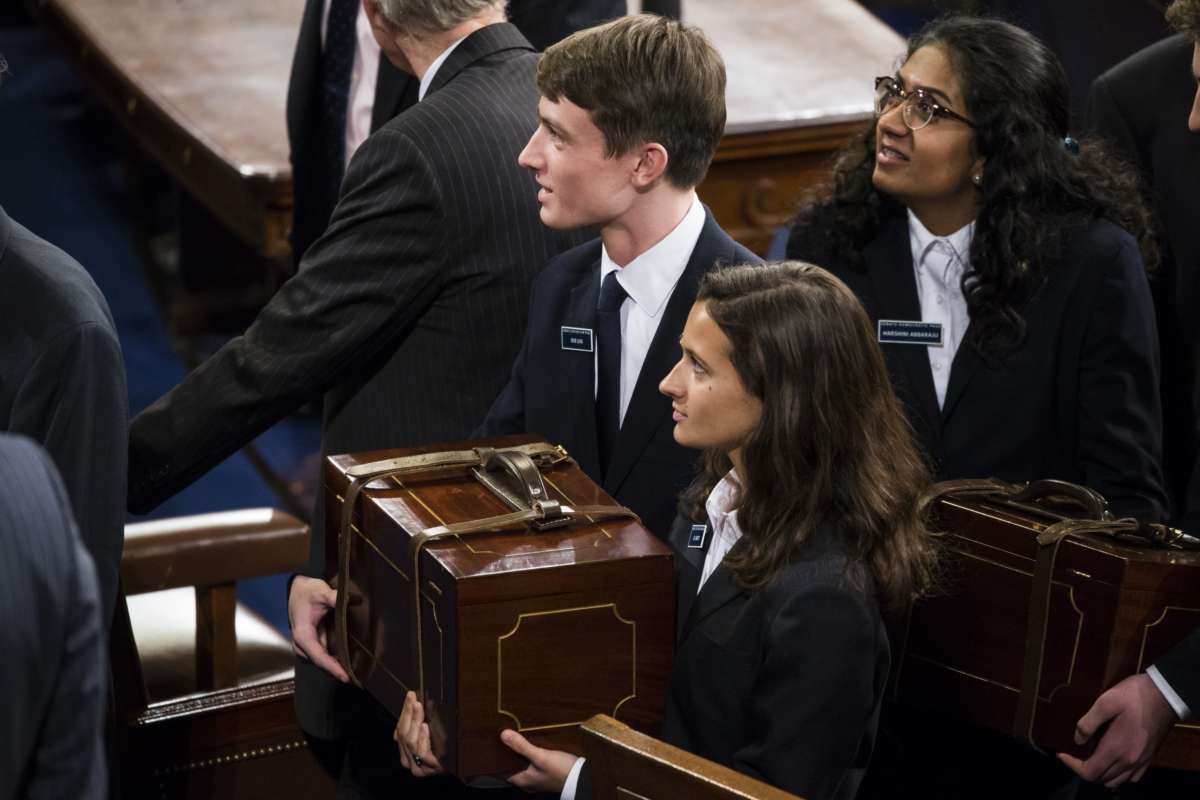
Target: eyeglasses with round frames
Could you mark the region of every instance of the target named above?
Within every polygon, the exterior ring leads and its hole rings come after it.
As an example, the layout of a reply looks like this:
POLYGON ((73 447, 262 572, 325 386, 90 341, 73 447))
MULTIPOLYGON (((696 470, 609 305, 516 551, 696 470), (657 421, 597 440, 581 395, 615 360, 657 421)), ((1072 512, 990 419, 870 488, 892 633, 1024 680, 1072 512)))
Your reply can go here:
POLYGON ((902 117, 905 124, 910 130, 918 130, 929 124, 936 115, 957 120, 973 128, 978 127, 972 121, 941 105, 925 90, 917 88, 907 92, 899 86, 895 79, 889 76, 883 76, 875 78, 875 106, 877 114, 881 116, 902 103, 902 117))

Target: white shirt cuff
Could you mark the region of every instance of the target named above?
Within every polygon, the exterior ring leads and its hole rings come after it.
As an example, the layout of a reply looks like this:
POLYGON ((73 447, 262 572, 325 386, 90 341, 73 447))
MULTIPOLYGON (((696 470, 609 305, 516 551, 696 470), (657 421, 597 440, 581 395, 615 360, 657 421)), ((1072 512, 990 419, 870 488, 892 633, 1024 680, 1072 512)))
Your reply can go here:
POLYGON ((574 763, 567 777, 560 795, 560 800, 574 800, 578 782, 585 759, 581 756, 574 763))
POLYGON ((1151 665, 1146 671, 1151 680, 1164 697, 1180 719, 1185 720, 1190 717, 1190 709, 1181 697, 1177 694, 1155 666, 1151 665))

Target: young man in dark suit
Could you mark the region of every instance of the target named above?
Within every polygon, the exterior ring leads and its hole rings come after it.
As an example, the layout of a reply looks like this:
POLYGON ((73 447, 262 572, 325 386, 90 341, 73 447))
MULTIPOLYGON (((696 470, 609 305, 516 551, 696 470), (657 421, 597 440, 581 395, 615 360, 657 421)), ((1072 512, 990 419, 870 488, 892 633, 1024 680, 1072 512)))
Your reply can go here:
POLYGON ((723 232, 695 195, 723 134, 725 72, 720 56, 698 30, 656 17, 628 17, 575 35, 547 50, 538 68, 540 125, 519 158, 537 177, 541 219, 550 228, 598 227, 601 237, 557 257, 535 280, 530 299, 530 322, 510 378, 478 432, 481 436, 533 431, 566 448, 584 470, 612 496, 638 513, 650 530, 665 538, 675 512, 676 497, 693 478, 695 455, 673 440, 670 400, 657 391, 658 383, 679 357, 678 341, 701 276, 718 264, 760 263, 759 259, 723 232))
MULTIPOLYGON (((362 0, 307 0, 294 54, 287 99, 287 127, 293 178, 293 218, 290 238, 294 263, 298 265, 305 251, 324 231, 332 215, 344 169, 355 149, 369 135, 416 102, 420 81, 380 56, 380 49, 373 37, 362 0)), ((508 17, 536 49, 541 50, 573 32, 624 14, 625 0, 510 0, 508 17)))
MULTIPOLYGON (((1153 46, 1103 76, 1094 88, 1091 109, 1093 120, 1113 121, 1112 110, 1098 111, 1120 94, 1128 72, 1156 71, 1164 58, 1180 72, 1124 86, 1140 98, 1136 115, 1114 130, 1123 146, 1135 147, 1142 165, 1149 165, 1177 272, 1174 288, 1185 281, 1194 288, 1200 284, 1200 240, 1194 228, 1195 210, 1200 193, 1200 42, 1200 0, 1174 0, 1166 14, 1180 35, 1153 46), (1141 117, 1143 111, 1157 119, 1165 107, 1144 102, 1145 88, 1169 85, 1190 90, 1171 93, 1178 99, 1191 95, 1190 111, 1186 102, 1170 103, 1174 117, 1164 117, 1156 127, 1141 117), (1190 52, 1190 61, 1181 57, 1181 49, 1190 52)), ((1102 694, 1076 725, 1076 740, 1081 746, 1103 729, 1093 752, 1085 761, 1062 753, 1059 758, 1083 778, 1113 789, 1128 781, 1141 780, 1159 746, 1176 723, 1194 716, 1200 708, 1200 629, 1196 630, 1142 673, 1130 676, 1102 694)), ((1193 381, 1198 367, 1197 327, 1176 330, 1190 339, 1176 343, 1190 353, 1193 381)), ((1200 468, 1194 471, 1186 524, 1200 513, 1200 468)), ((1185 298, 1173 297, 1182 316, 1173 320, 1177 325, 1195 314, 1195 292, 1185 298)), ((1173 785, 1163 787, 1177 796, 1192 796, 1194 784, 1186 789, 1173 785)), ((1169 776, 1165 781, 1182 780, 1182 776, 1169 776)), ((1198 422, 1193 406, 1191 424, 1198 422)))
MULTIPOLYGON (((419 79, 419 102, 368 138, 351 158, 329 228, 305 254, 297 274, 282 286, 242 337, 235 338, 132 422, 130 436, 129 509, 140 513, 157 506, 297 407, 324 394, 323 453, 337 453, 465 438, 501 388, 524 329, 529 284, 537 269, 580 238, 569 232, 552 232, 538 221, 534 178, 516 164, 517 155, 537 124, 536 53, 515 27, 505 22, 502 0, 372 0, 365 7, 384 56, 419 79)), ((289 588, 289 611, 297 654, 297 711, 302 728, 314 737, 351 796, 393 793, 396 784, 385 768, 396 760, 390 737, 392 723, 363 692, 343 684, 346 676, 325 648, 316 626, 336 601, 325 559, 324 513, 318 506, 311 535, 310 560, 289 588), (385 749, 388 761, 371 751, 376 744, 385 749)))

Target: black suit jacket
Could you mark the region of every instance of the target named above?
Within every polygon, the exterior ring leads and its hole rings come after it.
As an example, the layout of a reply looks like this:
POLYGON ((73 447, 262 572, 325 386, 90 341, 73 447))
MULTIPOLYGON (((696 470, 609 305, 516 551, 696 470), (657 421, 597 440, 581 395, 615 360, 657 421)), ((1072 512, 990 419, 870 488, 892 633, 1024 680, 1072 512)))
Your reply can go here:
POLYGON ((0 740, 0 798, 104 798, 108 789, 102 740, 108 673, 98 585, 93 564, 76 531, 64 486, 47 456, 33 441, 21 436, 0 434, 0 607, 4 623, 0 627, 0 740))
POLYGON ((627 0, 510 0, 507 9, 509 20, 516 25, 538 50, 544 50, 572 33, 610 20, 626 14, 627 0))
POLYGON ((1088 106, 1088 128, 1110 141, 1139 166, 1150 185, 1153 205, 1163 229, 1160 239, 1164 260, 1153 284, 1163 358, 1164 466, 1174 519, 1190 530, 1200 533, 1200 469, 1195 469, 1200 450, 1200 319, 1195 312, 1200 305, 1200 240, 1195 227, 1200 214, 1200 136, 1187 129, 1187 120, 1196 88, 1191 71, 1193 44, 1183 35, 1175 35, 1138 52, 1096 79, 1091 90, 1088 106))
POLYGON ((1200 712, 1200 629, 1197 629, 1184 640, 1165 655, 1154 663, 1161 674, 1189 708, 1193 716, 1200 712))
MULTIPOLYGON (((294 54, 287 95, 287 126, 293 181, 293 222, 290 237, 294 262, 298 265, 305 252, 327 228, 337 198, 329 194, 325 171, 331 167, 323 162, 316 136, 320 100, 321 27, 325 0, 307 0, 294 54)), ((542 50, 573 32, 625 14, 625 0, 512 0, 509 5, 510 19, 536 49, 542 50)), ((395 67, 385 56, 380 56, 370 130, 374 132, 417 101, 419 80, 395 67)))
MULTIPOLYGON (((713 530, 710 523, 701 548, 688 547, 692 521, 678 516, 669 536, 676 562, 678 639, 662 736, 664 741, 810 800, 851 800, 856 794, 872 753, 890 661, 890 647, 874 593, 851 586, 846 575, 846 555, 825 528, 818 528, 801 554, 763 590, 743 590, 723 563, 696 593, 713 530)), ((591 796, 586 765, 580 781, 582 799, 591 796)))
POLYGON ((693 480, 696 453, 674 442, 670 399, 658 392, 658 385, 681 356, 678 341, 702 276, 719 264, 759 264, 762 260, 731 239, 707 211, 704 227, 686 267, 669 300, 642 367, 606 474, 600 473, 595 414, 593 353, 562 349, 561 330, 564 326, 594 329, 600 284, 601 240, 594 240, 557 257, 535 281, 529 300, 529 325, 508 381, 476 434, 483 436, 533 431, 566 448, 585 472, 619 502, 635 510, 650 530, 664 537, 674 517, 676 496, 693 480))
MULTIPOLYGON (((927 350, 921 345, 881 344, 894 384, 939 479, 989 477, 1012 481, 1057 478, 1084 484, 1104 493, 1115 513, 1159 521, 1166 516, 1166 502, 1161 473, 1161 431, 1157 350, 1153 307, 1137 244, 1126 232, 1108 222, 1094 222, 1070 232, 1063 255, 1022 311, 1028 330, 1023 346, 1000 363, 988 363, 965 341, 952 363, 944 407, 938 408, 927 350)), ((788 255, 824 266, 848 284, 874 320, 920 320, 920 313, 906 217, 900 214, 885 221, 879 235, 863 248, 863 269, 849 266, 845 258, 821 251, 815 228, 793 230, 788 255)))
POLYGON ((125 371, 116 331, 106 301, 88 272, 66 253, 22 227, 0 210, 0 277, 4 287, 0 295, 0 430, 28 435, 48 451, 64 481, 81 534, 97 567, 105 628, 111 618, 115 602, 124 535, 125 459, 128 417, 125 371))
MULTIPOLYGON (((297 40, 289 82, 286 107, 287 127, 293 183, 293 222, 290 237, 294 262, 298 265, 303 255, 328 226, 337 198, 329 194, 326 170, 334 166, 324 163, 317 136, 320 103, 321 28, 325 0, 307 0, 297 40)), ((380 56, 371 124, 372 133, 416 101, 419 85, 416 78, 397 69, 386 57, 380 56)))
MULTIPOLYGON (((352 159, 330 227, 307 253, 297 274, 283 285, 243 336, 234 339, 136 418, 130 432, 130 509, 138 513, 153 508, 302 404, 324 393, 323 451, 335 453, 462 439, 479 421, 503 384, 524 330, 529 284, 538 268, 579 238, 573 234, 557 235, 540 224, 534 178, 515 161, 536 124, 535 52, 514 27, 506 23, 484 27, 463 41, 440 68, 425 100, 369 137, 352 159)), ((298 708, 306 730, 330 738, 340 727, 330 703, 310 701, 317 683, 332 691, 333 682, 305 661, 297 666, 298 708)), ((317 507, 306 574, 325 577, 323 512, 317 507)))

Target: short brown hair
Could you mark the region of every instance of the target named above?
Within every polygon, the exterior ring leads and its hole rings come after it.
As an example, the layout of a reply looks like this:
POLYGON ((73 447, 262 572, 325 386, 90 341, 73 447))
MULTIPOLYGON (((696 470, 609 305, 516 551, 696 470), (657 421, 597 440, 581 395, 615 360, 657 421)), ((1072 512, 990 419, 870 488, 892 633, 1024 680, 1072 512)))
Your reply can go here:
POLYGON ((1175 0, 1166 11, 1166 19, 1173 28, 1194 42, 1200 43, 1200 0, 1175 0))
POLYGON ((653 15, 643 14, 623 17, 606 24, 579 31, 545 51, 536 73, 540 93, 554 103, 561 97, 590 112, 591 119, 604 135, 608 158, 626 153, 639 144, 657 142, 668 151, 667 179, 678 188, 692 188, 704 178, 725 129, 725 68, 721 55, 698 28, 653 15))

